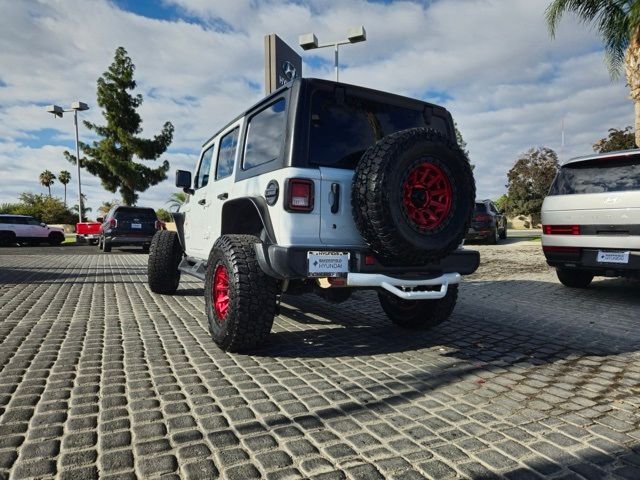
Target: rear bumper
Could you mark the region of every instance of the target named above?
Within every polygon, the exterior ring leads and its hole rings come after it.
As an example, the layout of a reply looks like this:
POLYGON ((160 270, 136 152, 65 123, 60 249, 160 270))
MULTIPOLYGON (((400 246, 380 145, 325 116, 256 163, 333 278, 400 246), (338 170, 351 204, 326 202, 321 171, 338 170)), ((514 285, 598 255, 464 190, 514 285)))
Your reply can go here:
POLYGON ((587 271, 599 276, 635 276, 640 274, 640 250, 618 249, 604 248, 600 249, 592 248, 577 248, 576 251, 566 250, 562 251, 562 247, 558 250, 551 250, 545 249, 544 253, 547 263, 551 266, 566 269, 571 269, 587 271), (600 250, 605 251, 629 251, 629 262, 626 264, 598 262, 597 255, 600 250))
POLYGON ((123 246, 130 245, 141 245, 150 244, 153 237, 153 235, 147 236, 148 235, 134 236, 122 235, 124 236, 106 236, 105 240, 113 245, 119 245, 123 246))
POLYGON ((405 300, 422 300, 441 299, 447 294, 448 286, 452 284, 458 284, 461 279, 460 273, 446 273, 434 278, 410 279, 393 277, 381 274, 361 273, 349 273, 347 276, 347 286, 352 287, 377 288, 381 288, 405 300), (433 289, 424 289, 424 287, 437 287, 433 289))
MULTIPOLYGON (((350 252, 349 275, 356 274, 377 274, 405 280, 418 276, 426 278, 435 278, 448 273, 467 275, 476 271, 479 265, 480 259, 479 252, 473 250, 459 249, 443 259, 428 264, 415 266, 386 266, 377 261, 372 265, 366 265, 365 257, 371 253, 364 249, 354 249, 344 248, 340 249, 314 246, 300 247, 286 247, 275 245, 256 244, 256 252, 259 263, 264 272, 273 277, 283 279, 301 279, 309 277, 307 253, 314 250, 350 252)), ((353 282, 362 282, 362 277, 352 277, 353 282)))

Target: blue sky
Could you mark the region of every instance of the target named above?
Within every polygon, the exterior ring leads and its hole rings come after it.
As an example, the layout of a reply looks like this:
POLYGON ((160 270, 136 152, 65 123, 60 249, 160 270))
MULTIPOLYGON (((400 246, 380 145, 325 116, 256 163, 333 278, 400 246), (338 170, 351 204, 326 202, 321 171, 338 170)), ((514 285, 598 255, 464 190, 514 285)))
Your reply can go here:
MULTIPOLYGON (((95 99, 95 81, 111 62, 116 47, 125 46, 137 67, 138 92, 146 98, 141 108, 145 136, 155 135, 167 119, 176 127, 173 144, 165 156, 172 168, 193 168, 201 144, 210 134, 262 96, 263 35, 276 32, 295 48, 299 34, 314 31, 321 41, 343 37, 349 26, 363 24, 367 29, 368 41, 341 49, 341 81, 443 103, 453 114, 467 143, 475 170, 479 197, 496 197, 505 191, 506 173, 519 154, 531 147, 544 145, 560 150, 560 125, 564 117, 566 144, 563 150, 564 157, 591 152, 591 145, 606 134, 608 128, 632 125, 633 107, 623 80, 612 82, 602 62, 602 48, 594 33, 569 16, 561 23, 556 40, 550 39, 543 18, 547 0, 453 0, 426 2, 313 1, 223 0, 68 0, 57 2, 30 0, 2 4, 4 28, 0 28, 0 202, 14 201, 21 192, 45 192, 36 179, 43 169, 72 171, 69 197, 75 198, 75 170, 61 155, 64 150, 73 148, 73 118, 54 119, 42 109, 51 102, 65 106, 78 99, 92 107, 82 117, 101 124, 102 120, 95 99)), ((333 53, 328 49, 302 53, 305 77, 333 78, 333 53)), ((117 193, 105 192, 99 181, 83 171, 84 190, 94 211, 102 201, 117 198, 117 193)), ((161 208, 174 190, 169 179, 141 194, 140 203, 161 208)), ((90 141, 89 131, 81 127, 81 138, 90 141)), ((62 186, 54 184, 53 193, 62 196, 62 186)))

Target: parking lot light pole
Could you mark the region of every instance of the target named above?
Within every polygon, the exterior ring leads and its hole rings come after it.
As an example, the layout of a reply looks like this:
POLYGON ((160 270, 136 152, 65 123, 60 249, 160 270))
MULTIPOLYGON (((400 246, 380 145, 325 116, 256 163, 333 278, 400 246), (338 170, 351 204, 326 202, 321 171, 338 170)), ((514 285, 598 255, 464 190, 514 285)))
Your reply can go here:
POLYGON ((75 142, 77 166, 78 198, 78 210, 79 222, 82 223, 82 203, 81 180, 80 173, 81 175, 80 162, 79 143, 78 120, 78 111, 85 111, 89 109, 88 105, 86 103, 77 101, 78 102, 73 102, 71 108, 65 109, 56 105, 51 105, 46 108, 46 111, 57 117, 62 117, 65 112, 73 112, 74 116, 75 138, 75 142))
POLYGON ((366 41, 366 32, 364 26, 349 27, 347 39, 343 40, 319 44, 316 35, 313 33, 304 34, 299 36, 299 45, 305 51, 319 48, 334 47, 334 58, 335 82, 339 81, 339 46, 341 45, 357 43, 366 41))

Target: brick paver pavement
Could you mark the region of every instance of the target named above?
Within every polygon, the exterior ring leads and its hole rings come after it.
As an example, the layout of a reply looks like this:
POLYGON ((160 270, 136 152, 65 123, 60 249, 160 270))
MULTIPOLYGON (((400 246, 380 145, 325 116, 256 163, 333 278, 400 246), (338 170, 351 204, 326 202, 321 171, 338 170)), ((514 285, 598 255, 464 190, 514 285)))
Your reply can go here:
POLYGON ((344 305, 329 305, 315 296, 285 297, 267 345, 252 355, 225 354, 210 341, 203 309, 202 285, 186 277, 175 297, 152 295, 146 286, 146 255, 118 255, 1 255, 0 265, 0 476, 74 479, 147 477, 180 478, 280 479, 295 478, 411 479, 418 478, 640 478, 640 327, 640 285, 618 280, 599 281, 588 291, 574 291, 560 287, 551 274, 527 275, 507 280, 475 278, 463 285, 458 306, 450 322, 430 332, 408 332, 389 325, 372 293, 360 292, 344 305))

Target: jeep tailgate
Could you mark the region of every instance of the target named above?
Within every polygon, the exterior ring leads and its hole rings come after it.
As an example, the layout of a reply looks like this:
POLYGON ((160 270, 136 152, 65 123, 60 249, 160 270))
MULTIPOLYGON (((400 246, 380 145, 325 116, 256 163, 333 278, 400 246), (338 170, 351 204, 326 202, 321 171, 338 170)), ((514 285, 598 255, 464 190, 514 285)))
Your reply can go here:
POLYGON ((365 245, 362 237, 358 231, 353 218, 351 203, 351 186, 354 170, 328 167, 319 167, 321 175, 319 202, 320 214, 320 239, 323 244, 330 246, 360 246, 365 245))

